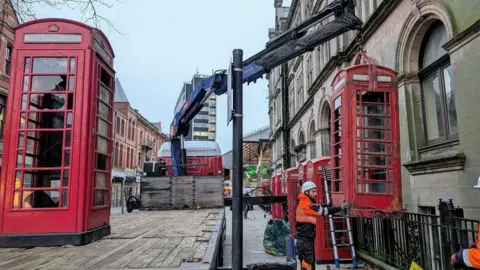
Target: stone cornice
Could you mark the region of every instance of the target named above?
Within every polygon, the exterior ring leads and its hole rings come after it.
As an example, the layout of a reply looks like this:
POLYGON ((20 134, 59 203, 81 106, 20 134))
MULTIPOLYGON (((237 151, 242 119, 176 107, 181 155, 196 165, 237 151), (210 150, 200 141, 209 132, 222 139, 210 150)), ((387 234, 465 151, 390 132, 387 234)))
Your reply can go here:
POLYGON ((442 155, 438 155, 434 157, 429 158, 425 158, 421 160, 417 161, 410 161, 402 165, 409 171, 411 175, 417 175, 435 173, 442 172, 459 170, 463 170, 464 164, 466 159, 466 155, 462 152, 458 152, 450 154, 442 155))
POLYGON ((405 84, 414 83, 419 83, 420 81, 418 77, 418 74, 403 74, 397 78, 397 82, 398 86, 401 86, 405 84))
POLYGON ((280 127, 276 129, 276 130, 271 137, 273 141, 274 140, 276 139, 280 136, 284 129, 283 126, 280 126, 280 127))
POLYGON ((466 29, 451 39, 445 44, 442 47, 450 53, 454 52, 464 44, 467 43, 475 38, 480 35, 480 20, 477 20, 476 22, 466 29))

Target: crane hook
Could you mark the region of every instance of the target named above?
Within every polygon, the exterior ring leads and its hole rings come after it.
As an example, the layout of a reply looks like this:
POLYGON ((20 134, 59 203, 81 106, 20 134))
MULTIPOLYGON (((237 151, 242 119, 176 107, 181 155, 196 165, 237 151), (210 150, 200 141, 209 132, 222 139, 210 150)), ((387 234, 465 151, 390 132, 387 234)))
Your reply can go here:
POLYGON ((360 32, 359 31, 356 37, 356 43, 359 48, 360 51, 364 51, 364 45, 363 34, 360 32))

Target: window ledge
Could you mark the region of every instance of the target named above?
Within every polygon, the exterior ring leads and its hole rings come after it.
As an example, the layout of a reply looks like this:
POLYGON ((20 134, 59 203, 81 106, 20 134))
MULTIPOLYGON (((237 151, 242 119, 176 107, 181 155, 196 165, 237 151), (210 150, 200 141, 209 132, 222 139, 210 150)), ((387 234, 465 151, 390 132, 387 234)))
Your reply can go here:
POLYGON ((425 152, 437 150, 446 148, 454 146, 459 144, 460 143, 458 138, 455 139, 432 144, 430 145, 418 148, 419 153, 425 153, 425 152))
POLYGON ((294 151, 297 153, 304 151, 302 150, 306 148, 306 144, 301 144, 299 145, 298 145, 294 147, 294 151))
POLYGON ((418 175, 459 170, 463 170, 466 156, 463 152, 456 152, 448 154, 435 156, 436 157, 425 158, 421 160, 408 162, 402 165, 407 168, 411 175, 418 175))

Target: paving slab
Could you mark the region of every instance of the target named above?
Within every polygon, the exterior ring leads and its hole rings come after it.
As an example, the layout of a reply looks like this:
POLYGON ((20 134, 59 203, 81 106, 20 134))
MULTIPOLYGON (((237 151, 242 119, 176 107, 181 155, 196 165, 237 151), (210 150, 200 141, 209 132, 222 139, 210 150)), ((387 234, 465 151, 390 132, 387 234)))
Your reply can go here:
POLYGON ((96 242, 83 246, 43 247, 24 249, 18 248, 0 249, 0 269, 57 269, 61 270, 94 269, 178 269, 183 262, 199 262, 203 260, 218 217, 224 209, 201 209, 197 210, 142 211, 121 215, 115 215, 111 217, 112 234, 96 242))
MULTIPOLYGON (((264 233, 267 223, 272 217, 268 214, 264 217, 265 213, 258 206, 254 206, 254 210, 248 212, 248 219, 243 219, 243 263, 245 266, 252 263, 275 262, 286 262, 286 256, 275 256, 268 254, 264 251, 263 242, 264 233)), ((229 207, 225 207, 226 219, 226 236, 223 245, 223 264, 228 267, 232 265, 232 212, 229 207)))
MULTIPOLYGON (((275 256, 265 253, 263 246, 263 241, 264 231, 268 221, 271 219, 271 215, 264 213, 259 207, 255 206, 253 211, 250 211, 248 215, 248 219, 243 219, 243 261, 245 266, 252 263, 273 262, 286 262, 286 256, 275 256)), ((225 207, 226 225, 226 236, 223 245, 223 263, 225 267, 230 267, 232 264, 232 211, 230 211, 230 207, 225 207)), ((316 270, 353 269, 353 265, 347 264, 341 266, 341 268, 335 268, 334 264, 329 265, 325 264, 320 265, 316 264, 316 270)), ((297 269, 301 269, 297 261, 297 269)))

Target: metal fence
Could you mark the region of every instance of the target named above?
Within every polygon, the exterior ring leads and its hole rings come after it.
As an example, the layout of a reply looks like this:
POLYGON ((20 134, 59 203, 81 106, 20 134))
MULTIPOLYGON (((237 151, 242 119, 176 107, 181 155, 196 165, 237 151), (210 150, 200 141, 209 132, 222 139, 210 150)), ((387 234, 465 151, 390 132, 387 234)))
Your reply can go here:
POLYGON ((413 261, 426 270, 437 270, 452 269, 450 262, 451 255, 462 248, 467 248, 477 241, 479 221, 462 218, 463 212, 459 209, 454 209, 452 201, 448 203, 440 202, 440 215, 433 215, 413 213, 404 213, 401 217, 387 218, 376 217, 372 218, 360 217, 353 218, 353 226, 356 245, 358 250, 387 264, 400 269, 408 269, 413 261))

